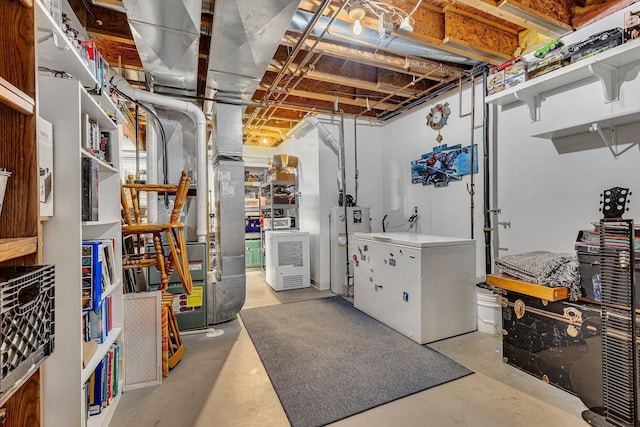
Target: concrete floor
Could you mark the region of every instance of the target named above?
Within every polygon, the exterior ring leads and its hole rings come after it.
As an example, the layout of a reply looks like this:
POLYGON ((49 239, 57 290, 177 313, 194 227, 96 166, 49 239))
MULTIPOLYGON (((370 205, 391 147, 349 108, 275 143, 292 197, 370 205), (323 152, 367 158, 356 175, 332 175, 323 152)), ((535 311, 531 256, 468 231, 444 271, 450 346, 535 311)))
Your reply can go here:
MULTIPOLYGON (((288 421, 253 345, 240 320, 236 319, 214 327, 225 332, 215 338, 205 332, 182 335, 186 351, 183 359, 164 380, 162 385, 131 390, 124 393, 110 425, 114 427, 150 427, 154 426, 179 427, 272 427, 289 426, 288 421)), ((501 362, 501 338, 475 332, 434 343, 429 346, 475 371, 473 375, 418 393, 332 424, 336 427, 409 427, 424 426, 435 427, 468 426, 480 427, 519 426, 526 427, 587 426, 580 416, 585 407, 579 399, 501 362)), ((247 271, 247 308, 328 296, 331 292, 306 289, 275 292, 264 282, 264 274, 259 271, 247 271)))

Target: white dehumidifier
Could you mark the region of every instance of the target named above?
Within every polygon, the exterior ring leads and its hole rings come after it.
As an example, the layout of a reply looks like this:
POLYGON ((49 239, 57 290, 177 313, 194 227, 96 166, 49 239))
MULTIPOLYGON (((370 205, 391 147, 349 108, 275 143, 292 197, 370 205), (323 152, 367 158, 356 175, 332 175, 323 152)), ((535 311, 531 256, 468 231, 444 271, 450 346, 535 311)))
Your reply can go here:
POLYGON ((309 244, 309 233, 298 231, 265 231, 265 272, 267 284, 277 291, 310 287, 309 244))

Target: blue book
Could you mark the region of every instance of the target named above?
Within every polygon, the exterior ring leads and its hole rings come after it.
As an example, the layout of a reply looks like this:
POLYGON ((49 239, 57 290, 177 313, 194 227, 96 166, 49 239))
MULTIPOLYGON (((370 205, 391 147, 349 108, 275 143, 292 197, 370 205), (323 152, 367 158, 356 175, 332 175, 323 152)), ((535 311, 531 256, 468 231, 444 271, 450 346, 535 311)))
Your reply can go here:
POLYGON ((82 241, 82 305, 83 311, 95 311, 99 309, 102 296, 102 272, 103 252, 101 248, 102 242, 86 241, 82 241))
POLYGON ((94 372, 93 394, 90 399, 89 406, 89 415, 96 415, 102 413, 103 389, 104 367, 104 361, 101 361, 96 368, 94 372))

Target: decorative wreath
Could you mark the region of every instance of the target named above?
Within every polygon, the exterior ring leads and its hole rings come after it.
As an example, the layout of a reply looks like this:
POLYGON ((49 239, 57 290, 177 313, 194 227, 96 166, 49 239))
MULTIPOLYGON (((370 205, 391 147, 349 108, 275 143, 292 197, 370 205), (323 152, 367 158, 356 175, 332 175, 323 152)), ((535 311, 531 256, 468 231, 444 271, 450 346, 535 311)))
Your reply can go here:
POLYGON ((443 104, 436 104, 430 111, 430 113, 426 116, 427 124, 429 127, 435 130, 438 130, 442 128, 447 124, 447 120, 451 112, 448 103, 443 104))

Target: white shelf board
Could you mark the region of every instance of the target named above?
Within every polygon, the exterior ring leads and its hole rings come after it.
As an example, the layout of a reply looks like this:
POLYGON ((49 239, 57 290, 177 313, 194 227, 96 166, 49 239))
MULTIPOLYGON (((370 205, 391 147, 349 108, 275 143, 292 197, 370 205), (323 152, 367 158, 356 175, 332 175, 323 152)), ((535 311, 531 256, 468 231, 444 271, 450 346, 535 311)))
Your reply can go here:
POLYGON ((96 227, 109 226, 113 225, 120 224, 121 220, 100 220, 98 221, 83 221, 82 224, 83 227, 96 227))
POLYGON ((103 91, 100 95, 92 95, 102 107, 106 111, 110 111, 114 114, 118 124, 126 124, 126 119, 122 113, 119 109, 114 103, 109 95, 103 91))
POLYGON ((117 280, 116 283, 113 284, 102 293, 101 300, 104 301, 104 299, 110 295, 116 290, 122 286, 120 280, 117 280))
POLYGON ((602 127, 615 127, 617 128, 635 123, 640 123, 640 108, 633 110, 615 113, 601 117, 596 120, 564 124, 560 128, 548 129, 546 131, 531 135, 534 137, 553 140, 587 134, 590 133, 589 128, 593 123, 597 123, 602 127))
POLYGON ((640 40, 635 40, 616 47, 522 83, 484 98, 486 103, 503 106, 520 101, 525 102, 529 107, 532 120, 537 120, 537 109, 540 105, 540 95, 589 78, 598 78, 602 83, 606 99, 610 101, 618 100, 619 83, 623 81, 626 73, 625 68, 640 64, 640 40))
POLYGON ((84 157, 91 158, 97 161, 99 165, 99 171, 104 172, 108 172, 119 173, 118 169, 111 165, 99 159, 95 156, 89 152, 84 149, 81 148, 81 155, 84 157))
POLYGON ((92 88, 99 84, 93 73, 81 58, 78 50, 71 44, 70 40, 66 37, 61 28, 61 24, 56 23, 52 17, 41 3, 41 0, 36 0, 35 2, 38 45, 38 65, 58 71, 64 71, 70 74, 76 79, 80 81, 83 86, 92 88))
POLYGON ((82 371, 82 378, 81 383, 84 384, 89 378, 91 374, 96 368, 100 362, 104 357, 113 344, 119 339, 122 332, 122 327, 113 327, 111 331, 102 344, 99 344, 98 348, 89 361, 86 367, 82 371))
POLYGON ((89 118, 98 122, 101 131, 113 131, 117 130, 117 126, 106 113, 102 107, 83 87, 82 89, 81 94, 81 111, 89 115, 89 118))

